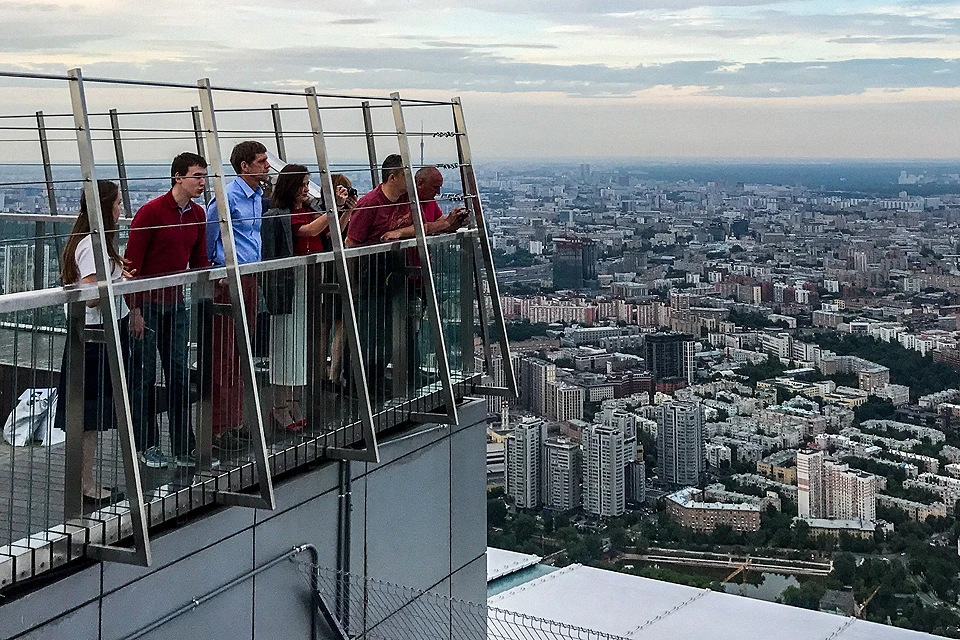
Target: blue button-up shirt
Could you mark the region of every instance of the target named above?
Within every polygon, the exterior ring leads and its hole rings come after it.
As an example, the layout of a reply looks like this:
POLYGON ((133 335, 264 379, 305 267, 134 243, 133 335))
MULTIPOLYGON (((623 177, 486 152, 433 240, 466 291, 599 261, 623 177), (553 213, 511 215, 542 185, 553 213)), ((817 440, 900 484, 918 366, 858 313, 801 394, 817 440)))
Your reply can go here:
MULTIPOLYGON (((262 190, 259 186, 255 191, 238 176, 226 188, 238 261, 240 264, 261 261, 262 190)), ((223 244, 217 210, 217 203, 214 196, 207 208, 207 228, 206 239, 208 256, 212 264, 221 266, 225 265, 223 244)))

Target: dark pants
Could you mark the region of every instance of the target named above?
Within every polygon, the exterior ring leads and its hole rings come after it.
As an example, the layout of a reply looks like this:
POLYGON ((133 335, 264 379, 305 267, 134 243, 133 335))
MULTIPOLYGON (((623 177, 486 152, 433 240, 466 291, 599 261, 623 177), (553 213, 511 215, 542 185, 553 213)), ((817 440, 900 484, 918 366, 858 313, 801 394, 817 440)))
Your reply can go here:
POLYGON ((393 358, 393 300, 398 286, 402 292, 405 288, 403 273, 394 273, 394 258, 387 253, 361 258, 356 270, 356 308, 361 348, 365 365, 371 402, 375 404, 381 404, 392 396, 392 382, 386 377, 387 367, 393 358))
POLYGON ((189 455, 197 446, 191 424, 189 349, 189 331, 190 315, 184 303, 182 301, 172 304, 144 304, 141 310, 145 325, 144 335, 141 339, 131 338, 130 392, 131 407, 138 450, 142 451, 159 444, 159 431, 156 419, 157 358, 158 352, 166 384, 166 399, 172 455, 189 455))
MULTIPOLYGON (((83 417, 84 431, 100 431, 117 428, 116 414, 114 404, 112 379, 105 344, 93 342, 89 342, 84 345, 84 357, 81 363, 69 362, 70 341, 77 339, 72 333, 68 335, 63 354, 57 390, 57 410, 55 418, 55 427, 66 430, 66 404, 67 396, 66 385, 67 373, 70 367, 82 366, 84 370, 84 410, 83 417)), ((127 365, 129 351, 127 317, 120 321, 119 330, 122 354, 127 365)), ((103 326, 87 326, 92 330, 103 326)))

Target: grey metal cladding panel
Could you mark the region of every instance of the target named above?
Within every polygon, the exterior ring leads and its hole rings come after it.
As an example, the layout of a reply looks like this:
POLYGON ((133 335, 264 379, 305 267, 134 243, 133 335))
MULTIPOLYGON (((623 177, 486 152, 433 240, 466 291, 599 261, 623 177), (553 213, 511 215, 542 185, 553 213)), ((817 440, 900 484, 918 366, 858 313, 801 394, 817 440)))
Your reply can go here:
POLYGON ((487 575, 486 554, 485 554, 453 573, 450 579, 452 599, 481 604, 485 604, 487 595, 487 575))
MULTIPOLYGON (((260 640, 285 637, 277 635, 254 636, 252 630, 251 602, 253 585, 249 581, 240 584, 194 609, 174 619, 144 636, 144 640, 186 640, 195 638, 205 640, 243 640, 256 638, 260 640)), ((108 637, 104 628, 104 639, 108 637)))
POLYGON ((320 465, 308 473, 295 476, 276 483, 275 490, 276 509, 272 511, 257 509, 257 522, 263 522, 295 506, 329 491, 335 491, 338 486, 338 466, 336 462, 328 462, 320 465))
MULTIPOLYGON (((254 594, 254 639, 277 638, 285 640, 310 640, 312 602, 308 575, 303 572, 300 563, 291 561, 282 563, 256 576, 254 594)), ((306 561, 309 556, 305 555, 296 557, 296 561, 306 561)))
MULTIPOLYGON (((449 576, 450 519, 449 514, 449 446, 447 441, 441 441, 376 469, 367 475, 366 536, 367 577, 425 590, 449 576)), ((354 566, 361 566, 362 558, 353 558, 354 566)), ((354 530, 352 535, 363 535, 363 531, 354 530)))
POLYGON ((451 568, 455 571, 484 553, 486 548, 486 439, 485 424, 476 424, 451 436, 451 475, 450 479, 451 527, 451 568))
POLYGON ((486 399, 480 399, 469 397, 464 399, 464 403, 458 406, 458 416, 460 420, 460 425, 453 427, 454 432, 471 427, 476 424, 481 424, 486 425, 487 413, 487 404, 486 399))
POLYGON ((53 582, 46 586, 0 606, 0 638, 9 638, 33 628, 46 622, 66 611, 77 608, 86 603, 96 600, 100 595, 100 565, 95 565, 53 582))
MULTIPOLYGON (((48 622, 42 626, 20 636, 15 636, 10 640, 97 640, 99 636, 100 614, 99 604, 94 602, 48 622)), ((8 638, 10 636, 4 635, 0 637, 8 638)))
POLYGON ((400 458, 414 451, 441 441, 449 436, 451 432, 451 425, 429 423, 412 426, 408 429, 390 436, 379 443, 380 464, 367 464, 367 472, 371 472, 400 458))
MULTIPOLYGON (((302 544, 314 544, 318 549, 320 566, 334 568, 336 555, 337 509, 338 493, 329 492, 295 508, 286 511, 257 525, 255 532, 255 559, 257 566, 261 565, 302 544)), ((305 562, 309 561, 309 554, 304 553, 296 556, 296 560, 305 562)))
MULTIPOLYGON (((102 602, 103 614, 102 640, 121 638, 157 620, 172 611, 214 590, 253 569, 253 531, 247 530, 148 575, 104 597, 102 602)), ((150 637, 169 637, 178 640, 196 636, 196 629, 209 622, 209 628, 217 631, 216 637, 243 639, 251 637, 252 621, 252 586, 248 581, 225 593, 223 597, 200 606, 192 626, 178 626, 179 634, 150 637), (231 632, 220 635, 220 629, 231 632)), ((204 634, 205 640, 215 638, 204 634)))
POLYGON ((202 549, 216 544, 222 540, 254 525, 253 512, 249 509, 238 507, 230 507, 215 511, 177 528, 151 538, 153 560, 150 567, 140 567, 115 563, 104 563, 104 593, 107 594, 132 581, 155 572, 202 549))
MULTIPOLYGON (((283 640, 309 640, 311 619, 310 615, 312 604, 309 579, 302 566, 297 562, 283 562, 257 575, 254 585, 254 624, 253 638, 283 638, 283 640)), ((306 561, 309 556, 305 555, 296 557, 296 561, 306 561)))

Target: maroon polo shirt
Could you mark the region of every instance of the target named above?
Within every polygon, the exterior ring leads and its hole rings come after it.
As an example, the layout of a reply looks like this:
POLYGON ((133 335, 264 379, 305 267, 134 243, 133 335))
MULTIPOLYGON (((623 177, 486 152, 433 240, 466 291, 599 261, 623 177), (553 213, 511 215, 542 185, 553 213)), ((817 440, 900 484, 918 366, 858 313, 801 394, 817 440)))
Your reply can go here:
POLYGON ((370 245, 380 243, 382 235, 396 228, 405 215, 409 217, 409 203, 407 195, 402 195, 397 202, 391 202, 383 193, 380 185, 360 199, 351 215, 347 230, 347 236, 360 246, 370 245))
MULTIPOLYGON (((187 209, 182 212, 169 190, 167 193, 143 205, 137 212, 132 221, 125 256, 128 261, 127 269, 136 269, 135 277, 146 277, 181 272, 188 268, 205 268, 211 266, 206 251, 206 217, 203 208, 191 201, 187 209)), ((130 308, 139 308, 146 302, 157 304, 172 304, 183 299, 181 287, 169 287, 132 294, 127 297, 130 308)))

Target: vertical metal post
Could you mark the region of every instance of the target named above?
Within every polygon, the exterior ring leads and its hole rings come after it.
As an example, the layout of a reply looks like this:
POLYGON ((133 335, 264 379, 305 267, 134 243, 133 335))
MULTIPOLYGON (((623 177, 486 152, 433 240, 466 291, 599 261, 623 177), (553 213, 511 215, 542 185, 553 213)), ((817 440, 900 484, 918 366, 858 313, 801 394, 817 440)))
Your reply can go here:
POLYGON ((275 103, 271 105, 271 111, 276 141, 278 157, 285 162, 287 161, 287 156, 285 150, 285 146, 283 138, 280 109, 279 104, 275 103))
POLYGON ((475 263, 474 238, 467 236, 462 236, 460 240, 460 298, 462 371, 466 377, 475 372, 474 347, 474 279, 475 263))
POLYGON ((371 174, 372 188, 376 188, 380 183, 380 174, 375 145, 374 129, 372 119, 372 114, 369 101, 363 101, 361 104, 362 110, 367 149, 368 159, 371 174))
POLYGON ((43 289, 45 285, 44 273, 46 265, 44 258, 44 249, 45 223, 38 220, 35 224, 33 267, 33 289, 38 290, 43 289))
POLYGON ((308 111, 319 171, 319 180, 327 210, 332 248, 335 257, 334 266, 339 285, 343 312, 344 330, 350 349, 354 383, 358 396, 362 431, 366 446, 365 452, 340 448, 328 449, 328 454, 334 457, 380 462, 376 431, 373 422, 373 412, 370 401, 366 369, 361 348, 357 315, 349 272, 344 251, 344 240, 338 222, 339 218, 329 166, 318 101, 315 88, 309 86, 305 91, 308 111))
MULTIPOLYGON (((203 136, 203 130, 201 118, 200 108, 196 106, 191 106, 191 112, 195 136, 197 154, 206 159, 203 136)), ((205 206, 209 204, 210 200, 209 179, 204 183, 204 196, 205 206)))
MULTIPOLYGON (((51 164, 43 112, 39 110, 36 114, 41 157, 44 170, 49 213, 52 217, 58 214, 51 164)), ((37 222, 35 226, 34 283, 34 290, 44 288, 46 283, 43 277, 43 270, 46 265, 43 259, 43 242, 42 238, 45 234, 45 223, 37 222)), ((59 254, 59 241, 55 241, 58 256, 59 254)))
POLYGON ((123 206, 126 217, 132 217, 132 210, 129 192, 129 187, 122 145, 121 133, 119 124, 118 111, 115 109, 110 109, 109 113, 110 119, 120 186, 122 197, 123 206))
POLYGON ((85 356, 84 337, 86 304, 82 301, 68 304, 67 337, 64 349, 67 349, 66 369, 60 372, 60 376, 65 376, 65 428, 66 432, 65 451, 65 476, 64 517, 65 522, 82 516, 82 440, 84 428, 84 397, 85 373, 84 362, 85 356))
POLYGON ((434 277, 426 236, 426 229, 423 218, 413 172, 408 138, 404 121, 400 96, 399 92, 393 92, 391 97, 400 153, 402 159, 406 180, 412 220, 415 231, 421 265, 421 275, 426 302, 429 321, 432 329, 438 373, 443 386, 443 393, 447 416, 452 424, 459 424, 454 391, 451 378, 434 277))
MULTIPOLYGON (((218 492, 218 499, 227 504, 258 508, 275 509, 274 489, 267 458, 267 450, 252 351, 252 342, 247 322, 231 215, 227 194, 210 81, 206 78, 198 81, 202 112, 209 156, 208 163, 215 193, 220 231, 223 244, 227 284, 229 289, 231 310, 244 388, 243 409, 244 421, 257 436, 253 444, 259 483, 260 496, 228 492, 218 492)), ((199 463, 209 465, 209 459, 202 458, 209 453, 201 451, 199 463)))
POLYGON ((51 215, 58 215, 57 203, 54 189, 54 185, 46 131, 44 115, 42 111, 37 111, 36 115, 38 126, 39 141, 45 178, 49 209, 51 215))
MULTIPOLYGON (((460 98, 453 98, 453 109, 455 130, 465 198, 465 202, 471 211, 479 234, 479 241, 486 279, 489 290, 495 320, 500 331, 500 350, 504 368, 505 382, 513 397, 517 397, 519 393, 516 376, 513 370, 500 295, 493 262, 491 245, 488 236, 476 179, 460 98)), ((481 287, 477 295, 482 297, 484 293, 481 287)))
POLYGON ((121 347, 118 308, 112 280, 113 267, 107 249, 108 238, 106 234, 100 201, 90 128, 81 71, 77 68, 68 72, 74 119, 76 128, 85 199, 89 216, 100 300, 99 307, 103 321, 105 343, 122 452, 125 479, 135 546, 132 550, 98 544, 88 545, 88 552, 102 560, 109 560, 146 566, 150 564, 151 558, 139 465, 135 449, 133 428, 123 353, 121 347))

